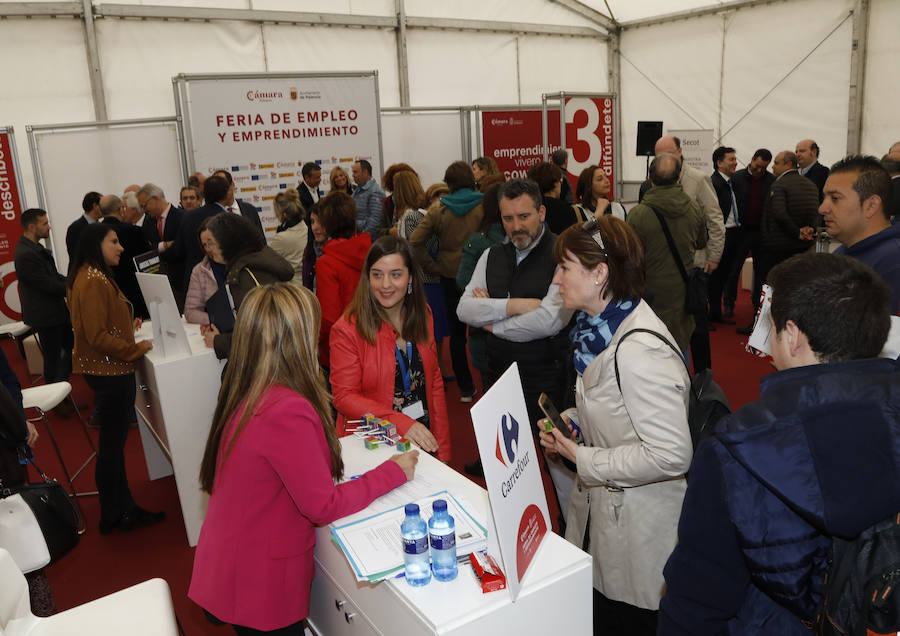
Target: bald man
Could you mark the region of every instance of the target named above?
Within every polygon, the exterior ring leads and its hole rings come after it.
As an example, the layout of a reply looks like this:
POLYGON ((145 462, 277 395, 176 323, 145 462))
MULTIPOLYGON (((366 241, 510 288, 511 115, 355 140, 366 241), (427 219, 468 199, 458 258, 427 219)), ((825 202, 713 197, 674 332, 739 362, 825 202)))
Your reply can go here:
POLYGON ((125 206, 121 198, 115 195, 109 194, 102 197, 100 201, 100 210, 103 216, 103 223, 110 226, 118 236, 119 242, 124 249, 118 265, 111 268, 116 282, 122 292, 133 305, 135 317, 149 318, 149 314, 136 278, 136 272, 133 258, 151 249, 150 244, 145 240, 141 228, 125 222, 125 206))
POLYGON ((823 199, 823 191, 824 185, 829 175, 829 169, 818 161, 820 149, 816 142, 810 139, 806 139, 797 142, 795 152, 797 159, 799 173, 812 181, 816 185, 818 192, 819 204, 823 199))
MULTIPOLYGON (((725 245, 725 227, 724 220, 710 176, 684 162, 679 138, 674 136, 663 136, 655 144, 655 153, 657 157, 665 153, 673 154, 682 162, 680 183, 685 194, 698 205, 705 219, 708 238, 705 248, 695 252, 694 266, 701 268, 709 275, 719 266, 725 245)), ((708 333, 716 328, 710 323, 707 311, 695 316, 695 329, 690 342, 691 354, 695 373, 711 367, 711 353, 708 333)))

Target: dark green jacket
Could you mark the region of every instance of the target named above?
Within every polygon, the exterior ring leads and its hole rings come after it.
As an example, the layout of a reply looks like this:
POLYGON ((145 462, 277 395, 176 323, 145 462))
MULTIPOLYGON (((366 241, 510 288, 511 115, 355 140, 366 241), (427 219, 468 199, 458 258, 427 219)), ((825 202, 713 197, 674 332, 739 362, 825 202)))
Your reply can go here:
POLYGON ((646 299, 654 311, 665 324, 682 350, 687 349, 694 326, 694 318, 684 311, 685 284, 671 253, 661 226, 650 205, 657 210, 665 219, 684 267, 688 273, 693 267, 694 251, 704 247, 707 239, 705 219, 697 204, 684 193, 680 184, 666 186, 654 186, 646 194, 641 203, 629 210, 627 222, 641 238, 645 249, 646 299))

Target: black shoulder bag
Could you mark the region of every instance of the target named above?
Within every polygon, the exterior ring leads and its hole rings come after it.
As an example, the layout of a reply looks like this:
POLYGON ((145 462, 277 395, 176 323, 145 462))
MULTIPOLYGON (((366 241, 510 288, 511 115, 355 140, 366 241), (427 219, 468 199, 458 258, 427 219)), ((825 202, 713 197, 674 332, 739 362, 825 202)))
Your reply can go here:
POLYGON ((701 269, 696 267, 692 268, 690 273, 687 272, 677 250, 672 236, 664 218, 656 209, 648 205, 656 216, 663 230, 669 249, 685 285, 685 310, 689 315, 708 312, 708 275, 701 269))

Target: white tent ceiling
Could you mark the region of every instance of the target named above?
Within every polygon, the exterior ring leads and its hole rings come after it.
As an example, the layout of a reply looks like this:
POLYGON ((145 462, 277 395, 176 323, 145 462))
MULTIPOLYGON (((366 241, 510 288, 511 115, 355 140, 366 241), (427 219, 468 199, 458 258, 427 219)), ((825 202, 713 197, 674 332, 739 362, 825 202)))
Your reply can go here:
POLYGON ((701 8, 705 8, 723 4, 726 0, 713 1, 709 0, 580 0, 586 5, 593 9, 610 17, 620 23, 654 17, 661 15, 701 8))

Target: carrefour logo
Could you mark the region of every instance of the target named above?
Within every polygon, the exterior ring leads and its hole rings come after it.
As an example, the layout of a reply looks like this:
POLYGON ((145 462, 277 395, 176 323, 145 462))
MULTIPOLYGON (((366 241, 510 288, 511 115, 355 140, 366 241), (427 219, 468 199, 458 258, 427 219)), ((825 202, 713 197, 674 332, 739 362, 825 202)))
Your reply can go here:
POLYGON ((504 466, 509 467, 514 463, 518 449, 519 424, 511 414, 507 413, 502 416, 497 436, 496 451, 496 457, 504 466))

